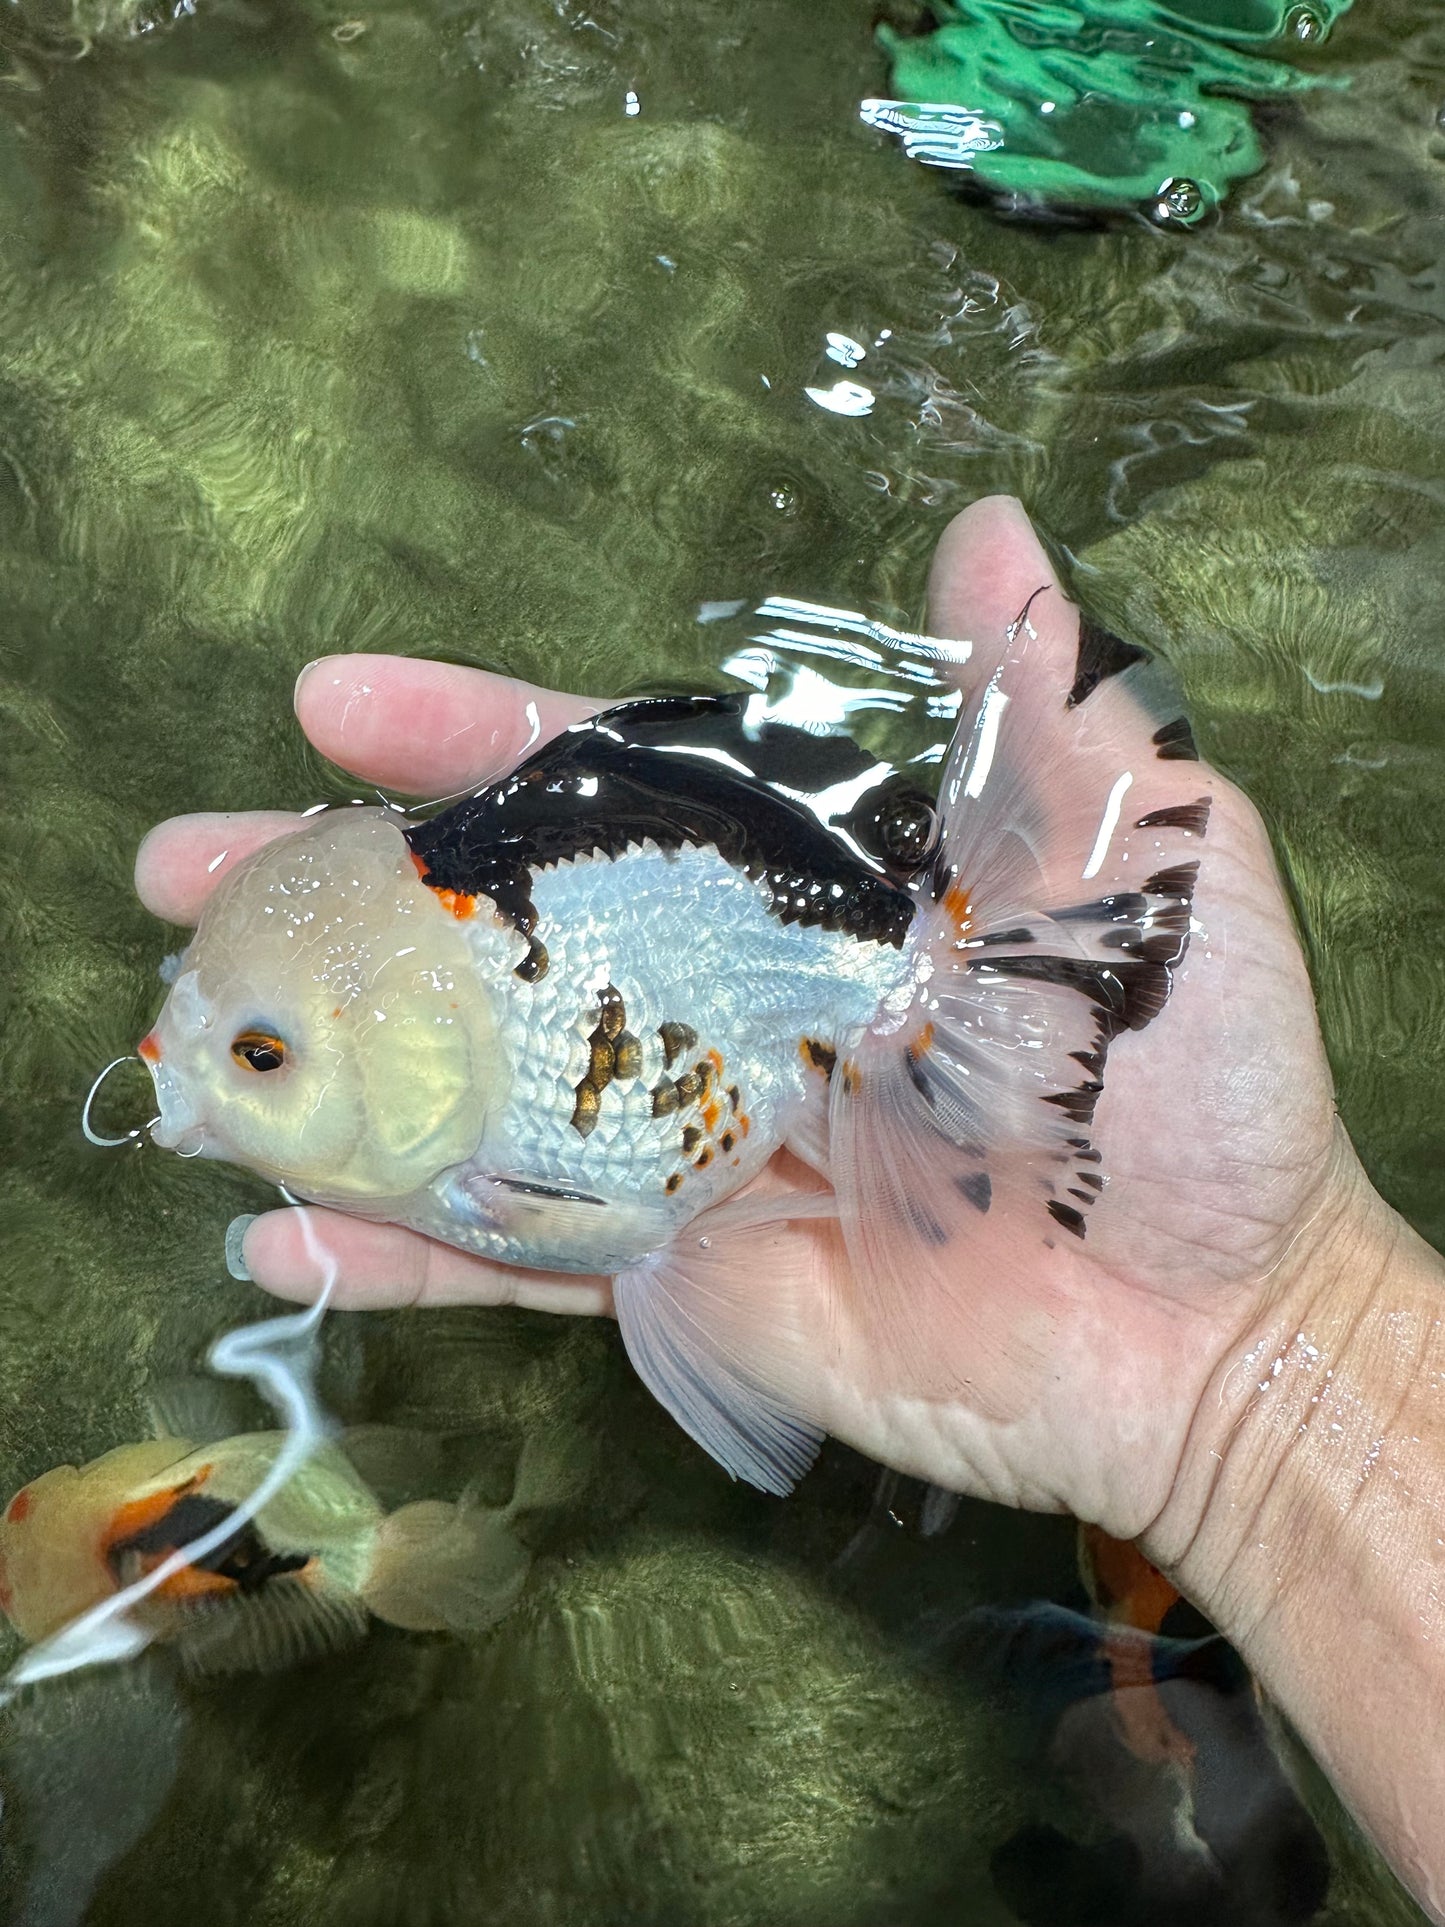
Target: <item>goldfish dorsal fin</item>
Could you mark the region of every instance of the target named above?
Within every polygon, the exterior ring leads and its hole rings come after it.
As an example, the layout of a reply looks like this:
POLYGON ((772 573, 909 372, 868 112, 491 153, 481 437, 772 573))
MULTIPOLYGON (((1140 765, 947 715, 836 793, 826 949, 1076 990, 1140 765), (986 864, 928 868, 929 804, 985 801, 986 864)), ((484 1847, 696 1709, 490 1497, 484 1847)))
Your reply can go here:
POLYGON ((673 1243, 614 1278, 614 1304, 630 1360, 649 1389, 681 1426, 733 1476, 774 1494, 786 1494, 810 1467, 821 1445, 824 1430, 809 1417, 797 1363, 803 1348, 784 1287, 759 1303, 760 1280, 778 1279, 777 1245, 789 1218, 835 1215, 833 1196, 825 1193, 764 1196, 725 1203, 698 1215, 673 1243), (758 1362, 756 1336, 760 1317, 768 1322, 772 1340, 766 1362, 758 1362))
POLYGON ((175 1608, 177 1649, 188 1672, 206 1676, 254 1671, 275 1671, 345 1647, 363 1637, 367 1623, 367 1608, 356 1596, 299 1574, 281 1576, 256 1593, 203 1597, 175 1608))

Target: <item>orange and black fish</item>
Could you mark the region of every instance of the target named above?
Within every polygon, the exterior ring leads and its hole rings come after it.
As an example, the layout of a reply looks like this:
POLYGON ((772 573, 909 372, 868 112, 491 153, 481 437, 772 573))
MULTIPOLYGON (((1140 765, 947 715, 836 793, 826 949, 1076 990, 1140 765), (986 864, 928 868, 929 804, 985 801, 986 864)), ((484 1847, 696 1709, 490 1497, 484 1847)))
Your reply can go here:
POLYGON ((505 1511, 424 1500, 387 1513, 337 1443, 323 1443, 251 1517, 237 1511, 273 1469, 288 1435, 263 1431, 201 1444, 170 1437, 122 1446, 85 1466, 62 1465, 25 1486, 9 1502, 0 1525, 0 1608, 26 1641, 39 1642, 136 1582, 171 1566, 130 1608, 136 1620, 158 1639, 176 1641, 186 1662, 201 1671, 278 1665, 360 1635, 370 1615, 409 1630, 475 1632, 493 1623, 516 1601, 526 1577, 530 1556, 511 1526, 521 1489, 505 1511))

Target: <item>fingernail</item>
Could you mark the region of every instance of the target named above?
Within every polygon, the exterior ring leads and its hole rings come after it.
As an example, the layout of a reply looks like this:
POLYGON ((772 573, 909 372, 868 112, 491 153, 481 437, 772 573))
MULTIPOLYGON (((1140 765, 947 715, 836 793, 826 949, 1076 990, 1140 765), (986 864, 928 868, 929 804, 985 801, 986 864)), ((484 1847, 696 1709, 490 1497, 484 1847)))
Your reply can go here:
POLYGON ((316 658, 306 663, 299 672, 293 688, 293 708, 299 703, 302 687, 309 676, 326 658, 316 658))
POLYGON ((240 1282, 254 1282, 244 1260, 244 1241, 249 1228, 256 1220, 258 1214, 246 1214, 234 1218, 227 1228, 224 1246, 225 1262, 229 1275, 240 1282))

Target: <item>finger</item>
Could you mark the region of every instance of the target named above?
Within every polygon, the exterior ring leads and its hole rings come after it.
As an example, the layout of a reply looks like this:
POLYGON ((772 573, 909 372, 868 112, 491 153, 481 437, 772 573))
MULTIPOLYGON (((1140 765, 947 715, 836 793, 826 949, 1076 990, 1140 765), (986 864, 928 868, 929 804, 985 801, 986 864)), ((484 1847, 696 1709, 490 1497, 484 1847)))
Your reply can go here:
POLYGON ((209 895, 229 870, 261 846, 298 827, 303 818, 283 811, 245 813, 199 813, 170 819, 153 828, 141 843, 135 862, 135 889, 146 907, 163 920, 189 927, 194 926, 209 895))
POLYGON ((602 1278, 516 1269, 495 1265, 397 1226, 372 1224, 315 1206, 269 1212, 252 1220, 227 1247, 242 1260, 239 1269, 275 1296, 298 1302, 314 1302, 329 1277, 335 1279, 330 1304, 339 1309, 376 1309, 399 1306, 506 1305, 552 1312, 608 1315, 612 1309, 611 1282, 602 1278))
POLYGON ((1027 606, 1029 626, 1035 633, 1035 660, 1048 663, 1050 678, 1067 690, 1074 681, 1077 661, 1078 609, 1068 599, 1021 503, 1009 496, 983 498, 963 511, 946 527, 935 554, 929 581, 929 628, 935 635, 973 640, 988 662, 997 645, 1027 606))
POLYGON ((448 796, 505 773, 532 747, 597 709, 593 702, 487 672, 427 660, 362 654, 327 656, 307 666, 298 678, 294 701, 303 729, 322 754, 351 772, 389 788, 426 796, 448 796))

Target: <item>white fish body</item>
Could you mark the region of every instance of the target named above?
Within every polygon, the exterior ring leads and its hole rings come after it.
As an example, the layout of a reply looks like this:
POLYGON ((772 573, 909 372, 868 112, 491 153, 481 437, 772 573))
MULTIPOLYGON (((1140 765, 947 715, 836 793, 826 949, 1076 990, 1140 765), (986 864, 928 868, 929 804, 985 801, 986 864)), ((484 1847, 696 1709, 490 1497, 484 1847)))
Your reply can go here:
POLYGON ((970 1271, 1031 1264, 1057 1238, 1083 1238, 1105 1180, 1089 1132, 1111 1039, 1158 1017, 1185 949, 1210 798, 1198 796, 1187 724, 1150 715, 1139 699, 1140 652, 1086 628, 1071 689, 1029 672, 1029 625, 1021 618, 965 709, 944 767, 936 814, 883 786, 870 804, 868 760, 805 790, 778 762, 823 754, 811 737, 778 747, 731 698, 632 703, 571 728, 498 783, 422 823, 380 810, 329 811, 237 866, 212 899, 143 1053, 157 1080, 161 1143, 250 1165, 302 1197, 410 1228, 507 1264, 611 1275, 620 1328, 635 1366, 661 1401, 733 1474, 784 1492, 815 1454, 822 1432, 783 1385, 754 1377, 736 1333, 759 1316, 757 1236, 779 1218, 837 1212, 857 1276, 899 1334, 975 1313, 965 1294, 970 1271), (832 1195, 727 1202, 786 1143, 831 1180, 832 1195))

